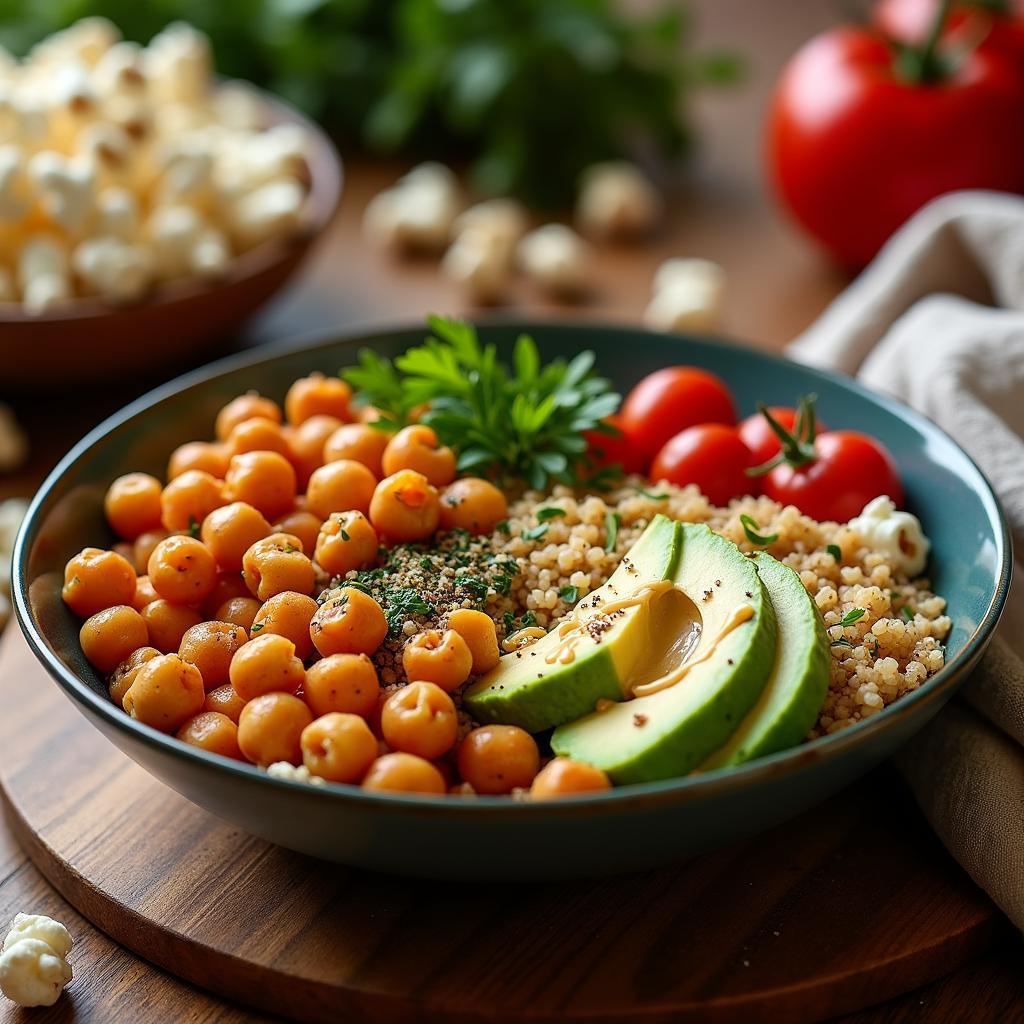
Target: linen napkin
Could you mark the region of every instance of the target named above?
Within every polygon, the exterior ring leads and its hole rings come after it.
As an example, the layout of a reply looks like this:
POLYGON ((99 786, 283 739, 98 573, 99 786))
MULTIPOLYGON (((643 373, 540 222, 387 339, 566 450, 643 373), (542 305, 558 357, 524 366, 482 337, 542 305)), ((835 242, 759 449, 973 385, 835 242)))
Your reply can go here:
MULTIPOLYGON (((932 202, 898 231, 864 272, 788 350, 793 359, 854 374, 867 385, 899 397, 937 422, 978 462, 999 495, 1009 519, 1017 553, 1024 553, 1024 198, 995 193, 961 191, 932 202)), ((1024 927, 1024 620, 1020 566, 997 635, 978 668, 954 700, 898 754, 895 761, 932 826, 953 855, 1019 929, 1024 927)))

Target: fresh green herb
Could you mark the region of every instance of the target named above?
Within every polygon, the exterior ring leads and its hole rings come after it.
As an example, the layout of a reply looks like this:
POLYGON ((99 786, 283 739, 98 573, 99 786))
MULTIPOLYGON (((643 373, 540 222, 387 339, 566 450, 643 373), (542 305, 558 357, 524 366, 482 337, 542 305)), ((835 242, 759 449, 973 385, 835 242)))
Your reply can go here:
POLYGON ((651 500, 661 501, 666 500, 671 496, 667 493, 659 494, 653 493, 643 488, 640 487, 636 488, 637 492, 651 500))
POLYGON ((575 604, 578 599, 579 593, 577 586, 568 585, 560 588, 559 595, 561 600, 568 604, 575 604))
POLYGON ((842 638, 835 640, 831 641, 831 647, 840 647, 852 649, 853 645, 850 641, 844 638, 842 638))
POLYGON ((250 625, 250 634, 255 634, 261 632, 265 627, 265 623, 255 622, 250 625))
POLYGON ((368 595, 372 596, 370 588, 363 582, 357 579, 346 580, 341 581, 339 585, 352 588, 368 595))
POLYGON ((542 522, 540 525, 523 531, 520 537, 525 540, 539 540, 543 538, 548 529, 548 524, 542 522))
POLYGON ((430 570, 434 568, 433 562, 430 557, 424 557, 420 559, 420 567, 426 570, 430 570))
POLYGON ((343 527, 339 529, 339 534, 342 541, 347 542, 351 540, 350 536, 346 530, 343 527))
POLYGON ((827 553, 831 555, 837 563, 841 561, 842 557, 842 552, 840 546, 833 544, 829 544, 826 548, 827 553))
POLYGON ((566 510, 556 507, 545 507, 537 510, 536 515, 538 522, 545 522, 549 520, 566 516, 566 510))
POLYGON ((464 575, 456 575, 454 581, 455 587, 462 587, 470 591, 478 601, 484 601, 488 594, 490 588, 487 582, 476 577, 464 575))
POLYGON ((754 545, 765 547, 773 543, 778 540, 778 534, 761 535, 758 531, 760 530, 759 525, 754 518, 747 514, 741 514, 740 519, 748 542, 754 545))
POLYGON ((188 524, 188 535, 193 538, 199 538, 201 529, 201 525, 194 516, 190 516, 188 524))
POLYGON ((498 522, 495 527, 496 531, 506 536, 510 535, 510 527, 508 519, 505 519, 498 522))
POLYGON ((416 615, 427 616, 432 614, 432 608, 415 589, 407 588, 396 588, 385 590, 382 596, 381 602, 388 625, 388 636, 394 638, 401 634, 404 623, 410 615, 416 615))
POLYGON ((503 616, 503 624, 506 636, 514 631, 515 617, 511 611, 506 611, 503 616))
POLYGON ((521 628, 528 628, 536 625, 536 616, 532 610, 528 610, 520 619, 520 624, 521 628))
POLYGON ((853 624, 861 619, 866 613, 866 609, 857 607, 852 609, 845 614, 840 621, 839 625, 844 628, 853 624))
POLYGON ((908 605, 903 605, 900 610, 901 615, 904 620, 908 622, 912 621, 914 617, 913 613, 908 605))
MULTIPOLYGON (((495 572, 492 577, 492 584, 496 592, 504 596, 509 596, 513 583, 518 571, 516 567, 516 572, 500 571, 495 572)), ((513 568, 515 563, 510 563, 502 562, 501 565, 513 564, 513 568)))
POLYGON ((284 545, 283 551, 286 553, 298 553, 299 549, 294 545, 289 542, 284 545))
POLYGON ((605 520, 606 540, 604 548, 606 553, 610 553, 614 551, 617 543, 619 528, 621 524, 621 520, 618 514, 609 511, 606 515, 605 520))

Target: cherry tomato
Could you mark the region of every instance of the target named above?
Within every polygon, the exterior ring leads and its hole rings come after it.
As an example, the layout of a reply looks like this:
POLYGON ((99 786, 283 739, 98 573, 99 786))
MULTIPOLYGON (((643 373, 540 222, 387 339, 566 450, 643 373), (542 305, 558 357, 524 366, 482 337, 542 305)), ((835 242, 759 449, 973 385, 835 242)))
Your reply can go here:
POLYGON ((831 520, 845 522, 858 515, 869 502, 878 496, 888 495, 898 507, 903 504, 903 490, 894 459, 881 443, 859 432, 839 430, 822 433, 814 441, 815 460, 799 467, 784 462, 762 477, 762 490, 765 495, 782 504, 792 504, 805 514, 819 521, 831 520))
POLYGON ((642 379, 627 396, 619 415, 622 430, 647 461, 654 458, 667 441, 686 428, 707 423, 734 425, 736 420, 732 397, 725 383, 712 373, 693 367, 678 366, 661 369, 642 379))
POLYGON ((605 422, 621 432, 617 435, 595 430, 585 432, 584 436, 587 442, 589 455, 597 467, 604 467, 618 465, 628 474, 643 473, 646 468, 646 460, 633 442, 622 432, 621 419, 617 414, 606 418, 605 422))
MULTIPOLYGON (((946 33, 952 43, 961 40, 966 44, 997 51, 1020 60, 1024 59, 1024 0, 1007 0, 1004 10, 975 1, 974 3, 954 3, 946 24, 946 33)), ((872 20, 888 38, 903 44, 922 44, 932 27, 941 0, 880 0, 874 10, 872 20)))
POLYGON ((716 423, 706 423, 685 429, 669 440, 659 452, 654 460, 650 474, 652 480, 669 482, 680 486, 692 483, 698 485, 703 494, 715 505, 726 505, 731 498, 746 494, 757 493, 758 479, 747 476, 746 470, 754 464, 750 450, 742 440, 736 428, 716 423))
MULTIPOLYGON (((754 466, 760 466, 774 458, 781 451, 781 443, 763 415, 756 413, 741 422, 738 428, 739 435, 752 453, 754 466)), ((787 431, 795 430, 797 411, 789 407, 769 407, 769 412, 787 431)), ((821 421, 816 421, 816 429, 820 431, 827 429, 821 421)))

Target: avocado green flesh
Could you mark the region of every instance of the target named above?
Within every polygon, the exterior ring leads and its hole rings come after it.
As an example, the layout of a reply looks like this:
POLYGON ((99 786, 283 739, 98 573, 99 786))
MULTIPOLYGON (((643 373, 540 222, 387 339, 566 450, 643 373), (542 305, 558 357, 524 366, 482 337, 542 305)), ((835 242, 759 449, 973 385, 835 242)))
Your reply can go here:
MULTIPOLYGON (((593 710, 599 699, 622 701, 625 694, 623 682, 633 675, 636 663, 650 645, 649 605, 629 607, 617 614, 597 640, 585 634, 576 646, 572 660, 565 664, 545 660, 562 644, 556 629, 522 651, 502 656, 497 667, 465 691, 462 705, 479 722, 517 725, 534 733, 577 719, 593 710)), ((593 609, 634 593, 644 583, 664 580, 674 575, 680 552, 680 524, 660 515, 655 517, 606 583, 579 603, 593 609)))
MULTIPOLYGON (((687 675, 669 688, 590 713, 555 730, 551 743, 555 753, 601 767, 616 784, 650 781, 685 775, 721 747, 757 701, 775 662, 776 626, 774 609, 753 561, 742 554, 736 545, 702 525, 681 525, 682 550, 674 578, 676 586, 690 598, 703 620, 700 640, 687 659, 695 663, 687 675), (723 634, 723 629, 741 605, 751 605, 754 616, 723 634), (713 642, 713 653, 706 661, 698 661, 713 642)), ((664 669, 659 656, 654 657, 647 679, 657 678, 664 669)))
POLYGON ((794 746, 803 740, 816 720, 828 689, 829 675, 829 648, 824 625, 816 606, 796 572, 762 551, 753 558, 776 612, 778 641, 775 665, 759 699, 727 743, 700 766, 702 770, 735 765, 794 746))

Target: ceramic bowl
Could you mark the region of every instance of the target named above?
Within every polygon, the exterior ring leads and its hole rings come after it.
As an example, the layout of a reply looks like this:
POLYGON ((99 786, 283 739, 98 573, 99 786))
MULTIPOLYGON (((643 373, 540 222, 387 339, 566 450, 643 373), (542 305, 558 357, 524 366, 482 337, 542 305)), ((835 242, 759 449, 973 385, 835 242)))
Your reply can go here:
POLYGON ((4 381, 28 390, 61 388, 101 380, 109 382, 124 374, 137 376, 165 365, 179 364, 206 345, 227 336, 284 286, 333 218, 342 188, 342 166, 334 146, 318 126, 290 106, 263 92, 267 124, 298 124, 308 133, 310 184, 305 225, 300 233, 287 239, 272 239, 234 258, 226 275, 215 283, 189 277, 159 285, 145 302, 116 308, 96 298, 79 298, 47 314, 29 315, 16 305, 0 304, 0 363, 4 368, 4 381))
POLYGON ((35 498, 16 544, 14 585, 18 618, 33 650, 53 679, 104 734, 162 781, 220 817, 283 846, 347 864, 397 873, 497 880, 621 872, 681 858, 767 828, 830 796, 888 756, 941 709, 979 659, 999 617, 1010 577, 1010 540, 1000 507, 981 471, 951 439, 919 414, 844 379, 721 342, 656 334, 633 328, 552 324, 491 324, 480 331, 506 351, 520 331, 532 332, 546 358, 595 349, 599 369, 625 390, 643 375, 665 365, 683 363, 705 367, 727 380, 744 415, 760 400, 784 405, 813 390, 832 428, 867 428, 890 448, 901 469, 910 508, 919 515, 933 543, 932 576, 936 590, 947 597, 953 624, 945 667, 920 689, 853 728, 735 769, 636 786, 560 802, 525 804, 497 798, 424 798, 371 794, 349 787, 315 787, 269 778, 251 766, 231 762, 184 745, 132 720, 109 700, 104 683, 84 659, 78 643, 79 623, 60 600, 63 565, 79 549, 113 540, 101 513, 104 492, 111 479, 132 469, 162 474, 172 448, 188 439, 210 436, 216 411, 227 399, 253 388, 281 400, 290 380, 318 369, 329 373, 351 363, 361 345, 392 355, 423 339, 423 327, 342 339, 330 338, 296 348, 233 357, 174 381, 129 406, 88 435, 61 461, 35 498))

